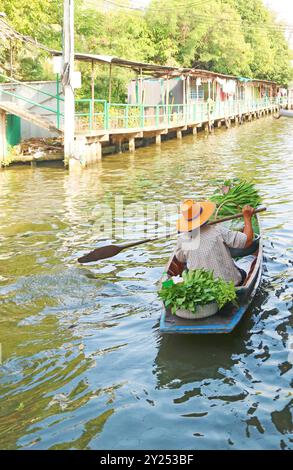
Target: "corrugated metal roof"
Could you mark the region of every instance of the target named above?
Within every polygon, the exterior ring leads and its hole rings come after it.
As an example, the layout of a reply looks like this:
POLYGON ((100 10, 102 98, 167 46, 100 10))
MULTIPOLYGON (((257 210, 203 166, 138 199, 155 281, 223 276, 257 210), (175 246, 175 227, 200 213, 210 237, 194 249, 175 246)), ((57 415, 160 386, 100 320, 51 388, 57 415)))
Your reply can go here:
MULTIPOLYGON (((75 60, 104 63, 105 64, 114 64, 123 67, 127 67, 139 71, 140 69, 143 71, 167 73, 179 70, 177 67, 172 66, 151 64, 124 59, 113 56, 107 55, 102 55, 83 53, 75 52, 75 60)), ((53 55, 62 55, 62 51, 54 51, 53 55)))
MULTIPOLYGON (((185 75, 203 76, 210 77, 220 77, 234 80, 239 79, 239 77, 207 70, 192 68, 182 68, 173 66, 152 64, 127 60, 113 56, 82 53, 76 52, 75 57, 76 60, 85 61, 92 61, 107 64, 113 64, 118 66, 130 68, 138 72, 139 71, 152 73, 153 75, 160 76, 168 75, 172 76, 185 75)), ((263 82, 273 84, 277 83, 272 81, 252 78, 248 78, 249 82, 263 82)), ((55 55, 61 55, 61 52, 55 52, 55 55)))

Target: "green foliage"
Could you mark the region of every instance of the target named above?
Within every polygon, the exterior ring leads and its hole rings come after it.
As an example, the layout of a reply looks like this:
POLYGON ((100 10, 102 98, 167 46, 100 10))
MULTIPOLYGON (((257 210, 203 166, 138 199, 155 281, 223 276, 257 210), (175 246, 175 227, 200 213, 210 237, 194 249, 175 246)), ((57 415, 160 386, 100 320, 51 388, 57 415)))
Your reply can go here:
POLYGON ((193 271, 183 271, 183 281, 175 284, 172 278, 162 283, 162 287, 158 293, 159 297, 163 300, 166 308, 169 307, 174 315, 178 309, 185 309, 195 313, 198 305, 205 305, 212 302, 216 302, 221 309, 227 302, 236 300, 236 291, 233 282, 226 282, 220 278, 215 279, 213 273, 213 272, 202 269, 198 269, 193 271))
MULTIPOLYGON (((291 55, 288 44, 273 15, 263 4, 261 0, 217 0, 201 1, 187 0, 178 4, 177 0, 151 0, 145 12, 117 8, 101 1, 75 0, 75 47, 76 51, 117 56, 138 61, 189 67, 193 65, 223 73, 269 79, 285 84, 293 78, 292 67, 290 63, 291 55)), ((63 3, 59 0, 0 0, 0 10, 6 13, 8 22, 21 33, 32 37, 53 49, 62 49, 62 31, 63 3)), ((14 77, 22 79, 54 79, 49 57, 45 52, 23 44, 18 41, 13 41, 14 77)), ((111 102, 124 102, 126 98, 127 82, 136 75, 126 69, 112 67, 112 89, 111 102)), ((95 97, 101 99, 109 100, 109 66, 95 65, 95 97)), ((78 92, 78 97, 90 96, 91 63, 76 63, 82 74, 82 87, 78 92)), ((5 70, 9 71, 9 44, 2 41, 0 45, 0 62, 5 70)))
POLYGON ((289 83, 293 76, 292 68, 290 61, 292 58, 292 52, 289 48, 281 28, 283 24, 277 21, 274 14, 264 6, 262 0, 228 0, 240 14, 242 21, 242 29, 244 37, 246 43, 250 45, 253 53, 250 63, 251 74, 254 77, 272 80, 284 84, 289 83))
MULTIPOLYGON (((30 36, 42 43, 56 49, 60 49, 62 43, 61 30, 62 8, 59 0, 19 0, 15 1, 7 0, 0 0, 0 11, 6 14, 8 23, 23 35, 30 36)), ((33 47, 27 44, 25 45, 19 41, 13 41, 12 45, 13 63, 13 71, 15 76, 21 79, 45 79, 52 78, 52 71, 48 75, 47 66, 48 56, 43 51, 37 50, 33 47)), ((7 40, 7 44, 0 43, 0 62, 4 65, 5 70, 9 70, 9 53, 10 45, 7 40)))
POLYGON ((289 49, 288 44, 273 15, 263 4, 261 0, 212 0, 199 2, 195 4, 193 0, 188 0, 179 6, 177 0, 152 0, 146 19, 155 47, 155 55, 148 58, 157 62, 188 66, 195 65, 199 67, 209 69, 223 73, 275 80, 279 83, 288 83, 293 76, 292 68, 290 64, 291 55, 289 49), (155 14, 150 8, 155 8, 161 11, 155 14))
POLYGON ((214 194, 213 194, 210 199, 217 204, 217 209, 216 216, 225 216, 232 215, 241 211, 242 208, 247 204, 255 208, 262 202, 258 192, 253 184, 250 182, 235 178, 233 179, 220 182, 220 183, 214 194))

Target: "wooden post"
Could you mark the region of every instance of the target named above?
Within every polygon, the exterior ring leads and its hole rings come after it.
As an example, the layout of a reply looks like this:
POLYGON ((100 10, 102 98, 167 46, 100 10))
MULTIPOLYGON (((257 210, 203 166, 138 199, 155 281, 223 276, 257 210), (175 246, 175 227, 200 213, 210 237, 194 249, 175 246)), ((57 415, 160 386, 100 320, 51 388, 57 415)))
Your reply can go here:
POLYGON ((211 98, 210 81, 210 79, 208 79, 208 104, 207 108, 208 112, 208 127, 209 133, 211 130, 211 118, 210 114, 211 98))
POLYGON ((93 102, 95 98, 95 91, 94 87, 95 83, 94 72, 94 62, 92 59, 91 64, 91 98, 93 102))
POLYGON ((6 134, 6 115, 5 111, 0 110, 0 167, 1 169, 1 164, 4 159, 5 159, 7 151, 6 134))
POLYGON ((182 139, 182 131, 180 130, 178 130, 176 134, 177 134, 177 139, 182 139))
POLYGON ((111 103, 112 95, 112 63, 110 63, 109 70, 109 89, 108 102, 111 103))
POLYGON ((94 62, 92 59, 91 64, 91 111, 90 109, 91 117, 90 116, 91 124, 91 130, 94 129, 95 123, 94 115, 95 109, 95 101, 94 103, 95 97, 95 90, 94 86, 95 86, 94 67, 94 62))
POLYGON ((12 39, 10 39, 10 76, 12 79, 13 75, 13 50, 12 39))
POLYGON ((69 162, 69 165, 75 165, 77 161, 74 157, 75 117, 75 107, 73 83, 74 65, 74 0, 64 0, 63 34, 63 75, 64 97, 64 153, 65 163, 69 162))
POLYGON ((195 126, 193 126, 192 131, 193 135, 197 135, 197 127, 195 126))
POLYGON ((186 78, 186 101, 188 112, 188 117, 189 121, 191 120, 191 116, 190 97, 190 78, 189 74, 186 78))
POLYGON ((167 75, 166 92, 166 112, 167 120, 166 127, 169 127, 170 116, 169 115, 169 75, 167 75))
POLYGON ((143 85, 142 72, 142 68, 140 68, 140 104, 143 104, 143 85))
POLYGON ((186 121, 187 116, 186 111, 186 78, 187 77, 183 76, 183 101, 182 99, 183 103, 183 117, 185 123, 186 121))

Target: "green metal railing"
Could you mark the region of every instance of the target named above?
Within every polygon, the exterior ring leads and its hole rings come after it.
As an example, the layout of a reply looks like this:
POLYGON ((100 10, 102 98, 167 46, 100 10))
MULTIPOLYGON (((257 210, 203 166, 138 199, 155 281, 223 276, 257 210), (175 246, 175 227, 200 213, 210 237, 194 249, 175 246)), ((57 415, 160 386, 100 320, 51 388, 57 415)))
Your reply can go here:
POLYGON ((25 88, 33 91, 47 98, 56 100, 56 108, 52 108, 51 106, 47 106, 32 99, 25 96, 19 94, 13 91, 9 91, 3 87, 1 87, 0 92, 0 97, 2 93, 3 94, 29 104, 36 107, 47 111, 53 114, 56 118, 56 126, 59 130, 61 126, 61 117, 65 116, 60 110, 60 102, 63 102, 64 100, 59 93, 59 83, 58 78, 56 84, 56 94, 49 93, 26 83, 17 80, 7 76, 0 73, 0 79, 5 80, 1 83, 6 84, 8 81, 7 86, 11 86, 12 83, 18 84, 25 88))
MULTIPOLYGON (((189 104, 160 104, 156 105, 136 104, 109 103, 105 100, 93 99, 75 99, 75 116, 76 132, 81 133, 94 132, 100 130, 112 130, 147 129, 174 128, 192 123, 196 124, 218 119, 228 118, 247 113, 251 113, 274 106, 282 106, 287 104, 287 97, 270 98, 266 97, 261 99, 217 101, 212 102, 199 101, 189 104)), ((8 77, 0 73, 0 81, 8 82, 7 87, 11 86, 14 82, 47 98, 55 100, 56 107, 45 105, 46 100, 41 103, 15 92, 10 89, 0 88, 0 99, 2 94, 37 107, 50 113, 56 118, 56 126, 59 130, 62 125, 61 120, 64 116, 59 105, 64 101, 59 92, 59 81, 57 75, 56 88, 56 94, 49 93, 26 83, 8 77)))
POLYGON ((76 131, 79 132, 88 131, 90 132, 94 130, 106 128, 106 107, 107 103, 106 100, 90 99, 76 99, 75 102, 75 117, 76 131))
POLYGON ((287 104, 287 98, 266 98, 268 97, 256 100, 231 100, 223 102, 217 101, 209 104, 203 101, 199 101, 192 104, 185 105, 181 104, 157 105, 152 106, 148 105, 123 104, 119 103, 109 103, 104 100, 96 100, 86 99, 76 100, 76 130, 81 132, 88 131, 121 129, 121 131, 132 129, 144 129, 149 128, 153 129, 168 128, 195 123, 200 123, 222 118, 229 118, 239 114, 252 113, 272 106, 283 105, 287 104))

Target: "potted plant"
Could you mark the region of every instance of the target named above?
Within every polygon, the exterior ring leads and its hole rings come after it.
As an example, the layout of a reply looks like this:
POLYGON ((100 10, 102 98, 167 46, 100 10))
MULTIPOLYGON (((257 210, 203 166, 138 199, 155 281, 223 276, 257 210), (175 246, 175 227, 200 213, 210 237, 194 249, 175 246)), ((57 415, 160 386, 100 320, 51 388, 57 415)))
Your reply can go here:
POLYGON ((218 309, 221 309, 227 302, 234 301, 236 297, 236 291, 233 282, 227 282, 220 278, 214 278, 213 272, 201 269, 191 271, 183 271, 182 278, 178 277, 170 278, 163 282, 158 294, 163 301, 166 308, 170 308, 172 313, 183 318, 191 319, 208 317, 216 313, 218 309))

